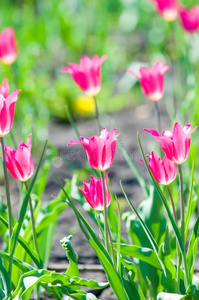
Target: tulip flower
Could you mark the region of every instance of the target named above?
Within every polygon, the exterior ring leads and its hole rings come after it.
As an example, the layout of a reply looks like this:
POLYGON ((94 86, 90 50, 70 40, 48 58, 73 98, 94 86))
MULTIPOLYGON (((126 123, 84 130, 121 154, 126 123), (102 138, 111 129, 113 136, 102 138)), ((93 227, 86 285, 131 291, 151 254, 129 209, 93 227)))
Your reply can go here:
POLYGON ((16 150, 15 150, 9 146, 6 145, 4 146, 6 159, 6 164, 9 171, 12 175, 16 179, 24 182, 31 178, 34 172, 34 165, 31 156, 31 138, 32 134, 30 134, 28 138, 28 141, 27 145, 22 141, 19 145, 18 149, 16 150))
POLYGON ((170 22, 174 21, 178 16, 178 1, 176 0, 151 0, 152 4, 154 5, 155 9, 162 17, 165 21, 170 22))
POLYGON ((67 68, 62 68, 61 72, 69 73, 70 75, 76 83, 83 91, 86 95, 91 96, 95 96, 100 92, 101 86, 101 65, 105 60, 108 56, 104 55, 100 58, 96 55, 91 59, 86 56, 82 56, 80 60, 80 65, 74 64, 75 63, 70 63, 67 68))
MULTIPOLYGON (((91 177, 90 183, 84 182, 83 181, 84 186, 84 190, 83 190, 80 188, 78 188, 80 192, 84 195, 86 200, 90 205, 93 209, 101 211, 103 211, 104 207, 103 194, 102 177, 98 179, 92 176, 91 177)), ((106 201, 106 207, 108 207, 110 205, 111 201, 111 197, 110 192, 108 188, 108 173, 106 173, 105 177, 105 181, 106 201)))
POLYGON ((14 29, 12 28, 7 28, 3 30, 2 31, 0 34, 0 60, 4 63, 9 65, 13 63, 16 59, 17 57, 17 44, 15 36, 14 29))
POLYGON ((187 10, 184 6, 180 6, 179 11, 180 22, 182 26, 182 28, 186 31, 190 33, 192 33, 196 32, 199 28, 199 5, 198 5, 194 7, 190 10, 187 10))
POLYGON ((0 85, 0 95, 2 95, 5 99, 8 95, 9 93, 9 89, 8 80, 7 78, 2 81, 2 85, 0 85))
POLYGON ((99 136, 92 136, 91 138, 81 137, 83 136, 80 137, 81 141, 71 141, 67 144, 69 145, 78 144, 82 145, 87 155, 89 163, 90 163, 91 167, 100 171, 104 171, 110 167, 113 161, 115 155, 116 147, 116 139, 119 134, 115 135, 116 128, 112 129, 109 133, 105 127, 101 131, 101 135, 99 136))
MULTIPOLYGON (((150 159, 149 160, 148 165, 153 175, 158 183, 165 185, 169 185, 175 179, 177 174, 177 170, 176 166, 172 161, 168 159, 166 155, 164 156, 163 161, 155 152, 151 151, 153 152, 149 155, 146 156, 150 159)), ((141 159, 142 163, 143 162, 145 161, 141 159)))
POLYGON ((164 87, 164 73, 169 70, 169 67, 163 63, 159 61, 153 65, 151 69, 145 67, 141 67, 139 70, 140 75, 137 75, 132 71, 129 70, 128 72, 134 75, 139 81, 140 82, 143 94, 148 98, 153 101, 158 101, 163 97, 164 87))
POLYGON ((186 160, 189 154, 191 139, 191 134, 196 130, 198 126, 197 126, 193 129, 191 129, 192 124, 188 124, 183 127, 177 122, 174 125, 173 131, 165 130, 163 131, 161 137, 159 134, 156 130, 150 129, 144 129, 144 130, 149 132, 154 136, 155 136, 161 147, 165 153, 168 159, 172 161, 174 163, 180 165, 186 160))
POLYGON ((11 129, 13 122, 15 109, 15 105, 18 98, 18 93, 22 90, 14 90, 10 95, 5 98, 1 95, 0 96, 0 137, 2 137, 8 134, 11 129))

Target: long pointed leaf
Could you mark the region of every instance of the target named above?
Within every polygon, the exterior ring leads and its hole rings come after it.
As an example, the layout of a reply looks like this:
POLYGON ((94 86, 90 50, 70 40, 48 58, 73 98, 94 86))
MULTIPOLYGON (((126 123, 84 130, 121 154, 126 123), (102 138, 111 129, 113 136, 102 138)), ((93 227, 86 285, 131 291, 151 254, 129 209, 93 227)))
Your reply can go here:
MULTIPOLYGON (((120 250, 121 254, 127 255, 133 258, 136 258, 145 262, 151 265, 160 270, 163 270, 161 265, 158 259, 157 260, 157 256, 153 250, 149 248, 139 247, 135 245, 131 245, 121 244, 120 250)), ((115 246, 116 249, 116 243, 114 246, 115 246)))
POLYGON ((3 264, 2 257, 0 253, 0 272, 3 285, 3 290, 6 296, 10 295, 11 291, 11 282, 10 277, 8 273, 3 264))

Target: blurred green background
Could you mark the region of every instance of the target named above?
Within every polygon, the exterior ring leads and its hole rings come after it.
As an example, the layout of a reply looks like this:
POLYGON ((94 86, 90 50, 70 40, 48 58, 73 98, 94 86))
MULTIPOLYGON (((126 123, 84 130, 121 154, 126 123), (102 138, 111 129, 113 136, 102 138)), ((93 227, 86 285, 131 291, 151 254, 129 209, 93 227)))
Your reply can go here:
MULTIPOLYGON (((10 90, 17 88, 22 89, 17 105, 16 118, 19 122, 22 131, 22 135, 27 136, 30 131, 36 131, 37 139, 42 140, 46 134, 50 117, 55 117, 66 121, 65 105, 68 105, 75 118, 89 116, 89 112, 80 109, 85 99, 81 98, 83 94, 69 76, 60 72, 61 68, 66 66, 70 62, 79 63, 79 59, 83 54, 91 57, 97 54, 101 56, 105 53, 108 57, 102 67, 102 89, 98 97, 100 111, 109 112, 121 109, 127 106, 135 107, 140 101, 144 101, 138 84, 132 89, 136 81, 132 75, 124 73, 128 68, 135 69, 142 64, 151 63, 158 59, 172 65, 172 56, 183 69, 187 58, 184 43, 190 38, 185 35, 176 20, 173 24, 167 23, 156 13, 148 0, 14 0, 1 1, 0 29, 14 26, 18 43, 18 59, 10 68, 0 63, 0 82, 5 77, 9 78, 10 90), (80 106, 76 105, 80 98, 80 106)), ((179 84, 179 96, 185 100, 187 92, 179 84)), ((190 99, 185 105, 185 110, 192 104, 195 94, 191 93, 190 99)), ((193 0, 181 1, 189 7, 198 3, 193 0)), ((182 69, 178 67, 178 73, 183 76, 182 69)), ((186 70, 190 70, 190 65, 186 62, 186 70)), ((193 81, 189 80, 193 90, 193 81)), ((198 42, 198 36, 193 39, 198 42)))

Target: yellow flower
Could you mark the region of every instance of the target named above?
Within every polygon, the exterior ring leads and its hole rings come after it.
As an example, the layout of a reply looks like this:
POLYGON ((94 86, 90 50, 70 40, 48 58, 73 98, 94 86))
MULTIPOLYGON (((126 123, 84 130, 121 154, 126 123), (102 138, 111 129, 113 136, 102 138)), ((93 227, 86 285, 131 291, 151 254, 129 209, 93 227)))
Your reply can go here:
POLYGON ((86 114, 95 112, 94 111, 95 105, 93 97, 85 96, 87 95, 83 95, 76 98, 75 105, 75 109, 77 113, 86 114))

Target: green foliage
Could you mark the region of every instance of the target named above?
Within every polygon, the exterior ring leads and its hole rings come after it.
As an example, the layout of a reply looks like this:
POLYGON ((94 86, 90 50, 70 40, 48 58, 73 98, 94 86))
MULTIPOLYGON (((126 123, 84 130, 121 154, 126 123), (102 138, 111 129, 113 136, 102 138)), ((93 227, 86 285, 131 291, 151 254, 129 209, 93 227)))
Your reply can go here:
POLYGON ((78 256, 76 252, 74 252, 73 247, 72 249, 71 242, 72 237, 70 234, 70 236, 63 238, 60 242, 64 250, 66 250, 66 254, 69 261, 69 266, 66 272, 67 275, 74 276, 79 276, 78 263, 78 256))

